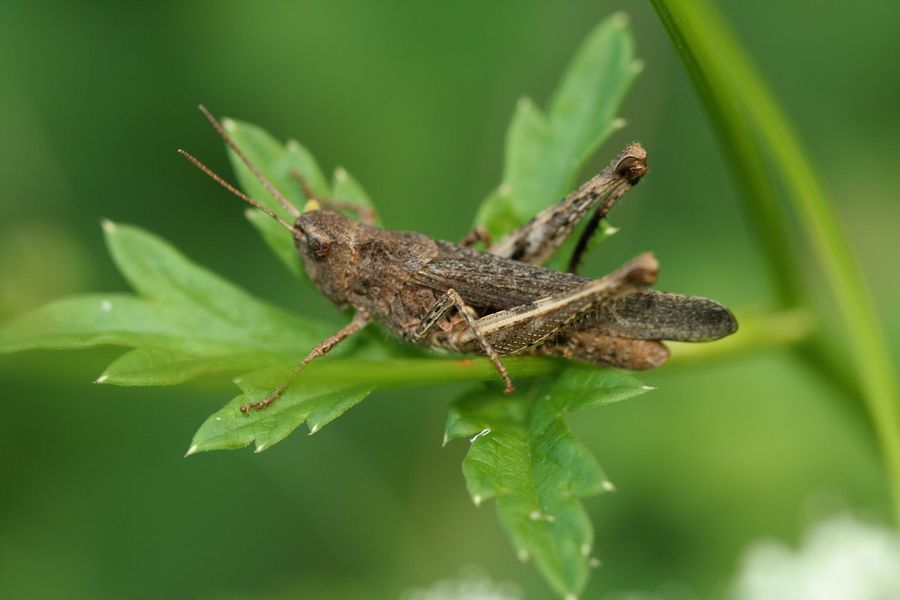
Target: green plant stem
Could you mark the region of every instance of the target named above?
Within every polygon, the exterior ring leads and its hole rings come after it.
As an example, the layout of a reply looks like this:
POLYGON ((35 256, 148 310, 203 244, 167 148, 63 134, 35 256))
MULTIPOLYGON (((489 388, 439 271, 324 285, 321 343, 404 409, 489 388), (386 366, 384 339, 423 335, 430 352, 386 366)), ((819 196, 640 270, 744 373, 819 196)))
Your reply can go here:
POLYGON ((806 341, 815 329, 815 322, 809 310, 799 308, 781 312, 751 315, 739 315, 740 330, 736 334, 711 343, 698 344, 673 342, 667 343, 671 352, 670 364, 692 364, 696 362, 728 357, 738 354, 772 348, 797 346, 806 341))
POLYGON ((895 516, 900 523, 900 402, 887 344, 865 284, 822 186, 784 113, 724 20, 707 0, 651 0, 683 61, 715 126, 741 185, 747 187, 743 198, 755 215, 773 269, 782 288, 781 298, 796 299, 796 283, 787 270, 793 262, 787 244, 772 237, 783 236, 788 229, 787 219, 772 200, 775 181, 764 185, 760 180, 767 177, 762 156, 773 158, 773 168, 787 188, 789 200, 840 315, 861 394, 878 439, 893 494, 895 516))
MULTIPOLYGON (((392 388, 453 382, 469 382, 499 379, 493 365, 489 360, 480 358, 392 358, 383 360, 344 357, 334 360, 324 360, 307 367, 308 376, 318 382, 342 384, 362 384, 392 388)), ((512 377, 527 377, 550 374, 559 370, 561 362, 548 358, 525 356, 510 356, 503 359, 512 377)))
MULTIPOLYGON (((318 381, 351 384, 372 384, 384 387, 401 387, 452 382, 499 381, 492 363, 485 358, 394 358, 384 360, 344 357, 336 360, 325 360, 308 367, 309 375, 318 381)), ((795 346, 805 341, 814 329, 811 315, 803 309, 795 309, 790 311, 741 316, 741 330, 735 335, 711 344, 671 344, 673 364, 687 364, 762 349, 795 346)), ((545 375, 557 372, 564 362, 550 358, 527 356, 505 356, 502 360, 514 378, 545 375)))
POLYGON ((727 158, 726 164, 735 180, 735 190, 744 199, 743 206, 761 243, 760 248, 766 259, 781 307, 793 306, 800 301, 799 283, 794 274, 792 253, 788 224, 780 217, 775 184, 768 174, 763 155, 755 142, 748 122, 743 117, 740 103, 727 84, 727 73, 710 67, 703 53, 694 49, 689 43, 697 44, 700 40, 685 40, 680 29, 670 26, 671 19, 666 17, 669 3, 653 1, 654 5, 659 13, 696 87, 709 117, 723 141, 721 147, 727 158))

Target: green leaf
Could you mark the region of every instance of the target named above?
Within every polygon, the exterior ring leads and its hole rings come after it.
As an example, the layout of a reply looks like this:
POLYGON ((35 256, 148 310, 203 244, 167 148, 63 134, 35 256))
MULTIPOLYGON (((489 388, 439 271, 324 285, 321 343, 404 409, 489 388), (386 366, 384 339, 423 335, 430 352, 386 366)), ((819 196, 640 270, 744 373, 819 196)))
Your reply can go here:
POLYGON ((264 399, 287 378, 287 372, 280 369, 267 369, 242 376, 235 380, 243 392, 224 407, 209 417, 201 426, 192 440, 188 455, 209 450, 241 448, 255 442, 256 452, 260 452, 282 440, 301 424, 307 423, 311 435, 365 398, 374 386, 348 384, 337 382, 318 382, 311 378, 298 377, 273 404, 264 410, 244 414, 239 410, 243 404, 264 399))
POLYGON ((0 353, 39 348, 57 349, 117 345, 137 349, 115 361, 98 381, 128 385, 173 384, 201 375, 221 371, 245 371, 296 360, 338 327, 312 322, 258 300, 232 284, 193 263, 161 239, 137 228, 106 221, 104 227, 108 247, 119 269, 141 296, 122 294, 95 294, 75 297, 51 303, 0 327, 0 353))
POLYGON ((245 210, 245 217, 257 231, 278 259, 293 275, 302 280, 307 279, 292 236, 277 222, 261 211, 252 208, 245 210))
MULTIPOLYGON (((260 127, 247 123, 224 118, 223 125, 236 144, 256 167, 288 201, 300 210, 305 206, 306 198, 301 187, 291 174, 294 170, 303 176, 317 194, 328 195, 330 191, 326 179, 312 155, 299 143, 292 141, 285 146, 260 127)), ((292 235, 274 220, 254 208, 245 211, 248 219, 280 261, 295 275, 305 279, 305 273, 301 267, 292 235)), ((228 150, 228 155, 241 189, 249 196, 290 222, 293 218, 279 203, 233 151, 228 150)))
MULTIPOLYGON (((297 142, 292 141, 286 146, 277 140, 262 128, 248 123, 224 118, 223 125, 233 140, 247 157, 255 166, 287 200, 301 210, 307 200, 299 183, 291 174, 295 171, 303 176, 317 195, 328 197, 331 191, 320 168, 309 151, 297 142)), ((228 155, 242 190, 250 197, 289 220, 292 216, 278 202, 235 153, 229 150, 228 155)))
MULTIPOLYGON (((333 193, 332 199, 342 202, 364 206, 374 210, 374 206, 370 199, 360 184, 342 167, 337 167, 334 172, 332 189, 333 193)), ((344 211, 350 218, 359 218, 359 214, 357 214, 353 211, 344 211)), ((376 223, 380 225, 380 219, 377 219, 377 212, 376 214, 376 223)))
POLYGON ((332 326, 316 323, 261 301, 222 278, 190 261, 173 247, 159 238, 138 228, 106 222, 104 226, 108 247, 120 271, 144 298, 166 308, 170 313, 184 314, 193 320, 193 325, 182 332, 182 338, 208 338, 221 342, 223 346, 247 352, 258 351, 269 354, 296 356, 298 348, 307 349, 334 331, 332 326))
POLYGON ((526 97, 519 101, 507 134, 503 180, 498 192, 491 195, 481 206, 475 223, 490 230, 494 239, 498 239, 571 191, 578 171, 597 148, 622 122, 614 116, 641 65, 634 58, 633 43, 625 15, 620 13, 608 18, 593 30, 580 47, 565 73, 552 98, 546 115, 526 97))
POLYGON ((578 595, 587 581, 594 530, 578 498, 614 490, 613 485, 582 443, 575 438, 564 419, 565 413, 591 406, 599 406, 638 395, 649 389, 630 376, 611 370, 568 368, 557 378, 544 378, 533 383, 530 389, 507 396, 494 387, 480 387, 455 400, 449 409, 445 440, 468 437, 471 444, 463 464, 463 471, 471 497, 477 506, 487 499, 494 498, 501 523, 510 537, 521 560, 533 558, 540 571, 553 588, 562 595, 578 595))
POLYGON ((501 185, 482 202, 476 215, 475 223, 487 229, 491 234, 493 239, 498 239, 517 228, 522 222, 515 210, 511 194, 511 189, 509 185, 501 185))
POLYGON ((146 347, 132 350, 116 359, 104 372, 102 382, 116 385, 131 386, 174 385, 202 376, 219 372, 236 372, 260 368, 273 361, 255 353, 234 353, 218 356, 210 354, 199 356, 146 347))
MULTIPOLYGON (((0 352, 13 352, 40 348, 51 349, 70 349, 91 347, 101 345, 141 346, 172 349, 184 346, 184 331, 191 326, 190 315, 125 294, 91 294, 71 297, 51 303, 4 324, 0 330, 0 352)), ((194 340, 194 349, 207 348, 203 342, 194 340)))

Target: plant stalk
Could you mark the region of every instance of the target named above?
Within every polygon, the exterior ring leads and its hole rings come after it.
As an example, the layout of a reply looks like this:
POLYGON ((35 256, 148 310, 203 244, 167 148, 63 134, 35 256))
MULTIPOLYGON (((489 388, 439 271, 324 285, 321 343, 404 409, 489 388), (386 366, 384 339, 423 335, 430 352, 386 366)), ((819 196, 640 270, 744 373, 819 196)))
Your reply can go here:
POLYGON ((707 0, 651 0, 702 99, 742 189, 742 197, 755 218, 757 230, 765 246, 771 269, 779 282, 781 299, 798 300, 797 278, 791 276, 790 267, 795 263, 789 246, 779 237, 786 239, 789 229, 787 217, 774 202, 775 181, 765 169, 764 156, 772 157, 774 170, 788 191, 788 199, 840 316, 859 390, 879 443, 893 495, 895 517, 900 525, 900 401, 888 347, 862 276, 823 188, 789 121, 723 18, 707 0))

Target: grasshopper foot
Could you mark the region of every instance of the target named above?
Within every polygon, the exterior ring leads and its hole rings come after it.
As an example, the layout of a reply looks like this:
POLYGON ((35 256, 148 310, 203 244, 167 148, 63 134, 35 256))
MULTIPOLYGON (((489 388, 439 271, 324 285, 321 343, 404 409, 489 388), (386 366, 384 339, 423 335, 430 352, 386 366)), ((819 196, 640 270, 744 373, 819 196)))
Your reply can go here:
POLYGON ((243 404, 240 408, 240 412, 248 416, 252 410, 262 410, 266 408, 278 399, 282 394, 286 388, 286 386, 282 385, 271 394, 262 400, 243 404))

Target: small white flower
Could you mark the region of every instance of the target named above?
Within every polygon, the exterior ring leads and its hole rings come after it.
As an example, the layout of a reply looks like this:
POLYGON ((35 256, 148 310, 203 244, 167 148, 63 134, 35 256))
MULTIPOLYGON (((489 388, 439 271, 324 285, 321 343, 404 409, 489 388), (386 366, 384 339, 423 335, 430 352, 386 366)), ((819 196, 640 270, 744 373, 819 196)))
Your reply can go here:
POLYGON ((506 582, 495 582, 479 567, 470 566, 464 568, 457 577, 441 580, 424 589, 414 589, 408 590, 401 596, 401 600, 519 600, 523 597, 520 589, 514 584, 506 582))
POLYGON ((768 540, 757 542, 747 551, 734 590, 734 600, 876 600, 900 598, 900 537, 892 530, 864 523, 847 516, 840 516, 821 523, 808 532, 800 548, 796 552, 780 542, 768 540))

